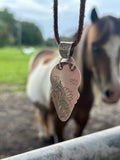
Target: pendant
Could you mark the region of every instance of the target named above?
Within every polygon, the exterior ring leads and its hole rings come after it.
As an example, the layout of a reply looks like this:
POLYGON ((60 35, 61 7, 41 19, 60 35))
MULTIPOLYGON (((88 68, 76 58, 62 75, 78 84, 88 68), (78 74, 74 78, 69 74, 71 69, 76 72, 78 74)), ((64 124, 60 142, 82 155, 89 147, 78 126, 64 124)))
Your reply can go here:
POLYGON ((73 110, 74 106, 77 102, 78 99, 80 95, 79 94, 78 89, 80 85, 80 72, 78 68, 70 61, 66 61, 68 62, 61 62, 54 67, 51 73, 51 77, 50 78, 52 86, 52 90, 51 94, 55 107, 56 111, 58 116, 61 121, 67 121, 71 114, 73 110))

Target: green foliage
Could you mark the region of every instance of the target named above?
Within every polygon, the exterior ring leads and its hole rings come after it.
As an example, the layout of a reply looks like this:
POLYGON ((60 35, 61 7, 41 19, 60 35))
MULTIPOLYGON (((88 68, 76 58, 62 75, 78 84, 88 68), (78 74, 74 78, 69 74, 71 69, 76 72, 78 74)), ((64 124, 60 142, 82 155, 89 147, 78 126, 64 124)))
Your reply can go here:
POLYGON ((6 23, 1 20, 0 21, 0 36, 7 34, 8 27, 6 23))
MULTIPOLYGON (((46 46, 51 47, 57 47, 57 46, 56 42, 54 38, 50 38, 45 41, 46 46)), ((67 37, 60 37, 60 40, 63 41, 68 41, 68 42, 72 41, 72 39, 67 37)))
POLYGON ((38 45, 43 44, 43 39, 42 34, 39 29, 35 24, 28 22, 23 22, 21 23, 22 29, 22 44, 27 45, 38 45))
POLYGON ((67 41, 65 42, 69 41, 67 42, 73 41, 73 37, 66 37, 62 36, 60 37, 61 41, 67 41))
MULTIPOLYGON (((31 55, 26 55, 22 54, 20 49, 15 47, 5 47, 0 49, 0 83, 16 84, 20 90, 21 87, 21 89, 25 88, 26 82, 27 81, 28 69, 29 60, 30 58, 34 53, 31 55)), ((37 47, 36 50, 37 52, 37 47)))
POLYGON ((10 12, 6 9, 2 10, 4 11, 0 11, 0 21, 4 21, 2 22, 6 23, 10 33, 14 33, 15 27, 15 22, 16 22, 14 18, 13 14, 9 13, 10 12))
POLYGON ((24 45, 40 45, 44 43, 43 37, 41 32, 39 28, 33 23, 27 22, 20 22, 16 20, 15 19, 13 14, 11 13, 6 9, 2 10, 4 11, 0 11, 0 46, 11 45, 16 45, 14 44, 21 45, 21 41, 22 41, 24 45))
POLYGON ((7 44, 8 45, 14 44, 15 40, 14 33, 15 35, 15 21, 13 15, 9 13, 7 9, 3 10, 5 11, 0 11, 0 46, 3 46, 7 44))
POLYGON ((55 39, 51 38, 47 39, 45 42, 46 46, 51 47, 57 47, 57 45, 55 39))

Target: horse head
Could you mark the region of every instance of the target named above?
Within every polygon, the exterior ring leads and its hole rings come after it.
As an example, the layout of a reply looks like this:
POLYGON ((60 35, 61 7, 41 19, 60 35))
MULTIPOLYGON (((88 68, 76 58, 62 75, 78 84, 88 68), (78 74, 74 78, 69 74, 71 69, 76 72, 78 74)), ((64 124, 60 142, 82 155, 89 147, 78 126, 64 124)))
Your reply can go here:
POLYGON ((119 71, 120 51, 120 21, 118 18, 111 16, 107 16, 100 18, 99 18, 95 9, 93 9, 91 15, 91 24, 89 27, 87 36, 86 41, 86 62, 85 62, 88 69, 91 71, 94 78, 102 94, 103 99, 104 101, 109 103, 113 103, 118 101, 120 97, 120 88, 119 71))

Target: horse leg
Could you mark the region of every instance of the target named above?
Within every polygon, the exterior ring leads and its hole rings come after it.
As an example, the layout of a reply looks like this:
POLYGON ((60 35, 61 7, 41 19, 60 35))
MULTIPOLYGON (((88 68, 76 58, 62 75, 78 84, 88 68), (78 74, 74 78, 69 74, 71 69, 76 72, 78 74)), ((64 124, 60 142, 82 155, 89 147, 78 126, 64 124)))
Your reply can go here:
POLYGON ((76 134, 75 132, 75 137, 83 136, 82 135, 83 131, 88 121, 89 117, 89 115, 85 115, 87 116, 83 118, 84 119, 77 117, 76 116, 75 120, 77 127, 76 134))
POLYGON ((84 129, 89 119, 89 115, 93 102, 93 98, 95 97, 89 96, 91 97, 87 97, 83 95, 81 95, 80 99, 79 99, 77 104, 76 107, 75 114, 74 118, 77 126, 77 129, 75 135, 77 137, 81 136, 84 129))
POLYGON ((63 136, 64 128, 66 124, 66 122, 61 122, 57 116, 57 114, 54 114, 53 116, 54 124, 54 128, 57 138, 58 142, 62 142, 64 140, 63 136))
POLYGON ((67 122, 64 122, 60 121, 60 120, 57 115, 54 104, 52 100, 52 97, 50 100, 50 108, 51 110, 53 123, 54 127, 54 131, 56 135, 56 141, 60 142, 64 140, 63 136, 64 128, 67 122))
POLYGON ((42 138, 43 137, 45 136, 45 128, 43 124, 44 124, 44 117, 41 113, 39 108, 36 108, 35 114, 35 118, 37 123, 38 131, 38 137, 42 138), (42 116, 41 117, 41 115, 42 115, 42 116))
POLYGON ((48 110, 47 109, 43 109, 43 106, 37 104, 35 116, 37 123, 39 134, 38 132, 38 137, 40 137, 40 139, 46 141, 50 141, 52 144, 54 141, 53 130, 53 126, 51 120, 51 116, 48 110))

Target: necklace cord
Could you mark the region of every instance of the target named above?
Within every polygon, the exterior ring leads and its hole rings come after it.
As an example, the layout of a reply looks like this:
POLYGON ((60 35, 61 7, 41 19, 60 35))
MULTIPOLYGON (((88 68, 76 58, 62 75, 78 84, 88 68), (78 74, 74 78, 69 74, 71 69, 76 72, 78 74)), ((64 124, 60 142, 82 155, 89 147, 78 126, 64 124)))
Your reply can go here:
MULTIPOLYGON (((74 41, 72 44, 70 53, 70 57, 72 57, 75 46, 76 47, 80 40, 82 35, 84 21, 85 7, 86 0, 81 0, 80 7, 79 22, 78 29, 75 40, 74 41)), ((54 34, 56 41, 59 46, 60 43, 60 39, 58 31, 58 0, 54 0, 53 8, 54 14, 54 34)))
POLYGON ((60 42, 60 39, 58 31, 58 0, 54 0, 53 8, 54 14, 54 18, 53 16, 54 20, 54 34, 56 41, 59 46, 60 42))

